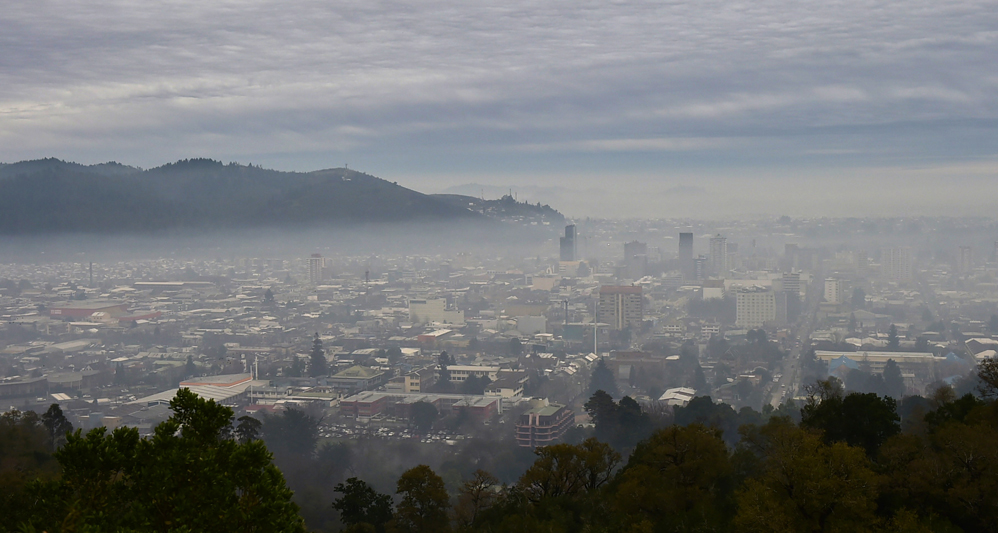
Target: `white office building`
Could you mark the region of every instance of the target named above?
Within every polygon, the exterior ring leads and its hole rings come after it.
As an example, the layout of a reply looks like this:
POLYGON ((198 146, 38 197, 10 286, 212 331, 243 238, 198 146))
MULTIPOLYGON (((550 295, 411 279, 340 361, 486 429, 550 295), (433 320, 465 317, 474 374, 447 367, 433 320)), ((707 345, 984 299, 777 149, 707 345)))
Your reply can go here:
POLYGON ((461 325, 465 323, 464 316, 464 312, 460 310, 448 310, 446 307, 446 299, 438 298, 440 299, 409 299, 409 320, 414 323, 418 324, 435 323, 454 324, 461 325))
POLYGON ((839 304, 843 303, 843 292, 842 281, 837 279, 830 278, 825 280, 824 285, 824 299, 827 303, 834 304, 839 304))
POLYGON ((738 292, 736 298, 736 328, 760 328, 766 325, 778 325, 786 322, 786 296, 784 292, 761 287, 754 287, 738 292))
POLYGON ((881 274, 884 279, 890 281, 906 282, 913 280, 912 257, 911 248, 907 247, 882 248, 881 265, 881 274))

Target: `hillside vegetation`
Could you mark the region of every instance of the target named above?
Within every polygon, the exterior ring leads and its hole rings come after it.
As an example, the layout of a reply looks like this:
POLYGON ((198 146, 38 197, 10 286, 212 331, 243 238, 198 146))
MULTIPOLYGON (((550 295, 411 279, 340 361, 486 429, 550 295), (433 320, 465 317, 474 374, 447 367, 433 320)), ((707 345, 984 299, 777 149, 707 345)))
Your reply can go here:
POLYGON ((487 220, 481 214, 367 174, 343 168, 302 173, 271 170, 251 165, 227 164, 208 159, 183 160, 147 170, 111 163, 88 166, 51 159, 0 165, 0 234, 77 233, 120 233, 287 226, 342 226, 354 224, 460 220, 464 221, 487 220))

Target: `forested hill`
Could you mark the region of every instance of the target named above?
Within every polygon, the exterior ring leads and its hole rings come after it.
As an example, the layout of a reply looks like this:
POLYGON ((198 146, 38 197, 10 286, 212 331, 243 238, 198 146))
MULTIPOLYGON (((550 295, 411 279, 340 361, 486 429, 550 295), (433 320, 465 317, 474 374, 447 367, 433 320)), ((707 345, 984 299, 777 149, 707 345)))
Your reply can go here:
POLYGON ((118 233, 291 226, 345 226, 350 224, 487 220, 481 214, 361 172, 341 168, 302 173, 271 170, 251 165, 227 164, 208 159, 183 160, 148 170, 112 163, 88 166, 54 159, 45 159, 0 165, 0 234, 83 233, 118 233))
POLYGON ((434 194, 433 197, 443 200, 455 206, 464 207, 483 214, 489 217, 509 222, 522 223, 534 223, 558 225, 565 223, 565 216, 548 205, 534 204, 527 202, 519 202, 511 196, 507 195, 495 200, 487 200, 464 195, 450 194, 434 194))

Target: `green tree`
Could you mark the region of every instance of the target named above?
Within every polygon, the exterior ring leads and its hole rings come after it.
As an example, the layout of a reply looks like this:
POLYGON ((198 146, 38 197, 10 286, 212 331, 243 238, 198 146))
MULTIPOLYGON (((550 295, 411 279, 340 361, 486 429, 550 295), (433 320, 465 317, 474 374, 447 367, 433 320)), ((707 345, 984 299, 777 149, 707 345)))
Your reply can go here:
POLYGON ((439 415, 437 408, 433 404, 423 401, 413 402, 410 408, 410 420, 417 431, 424 434, 430 430, 439 415))
POLYGON ((589 391, 590 396, 601 390, 605 392, 611 397, 615 397, 619 396, 619 391, 613 373, 606 364, 604 359, 600 358, 593 370, 590 378, 589 391))
POLYGON ((391 347, 386 350, 386 357, 388 358, 391 365, 395 365, 399 363, 403 359, 403 355, 401 349, 397 347, 391 347))
POLYGON ((318 428, 320 420, 315 418, 300 409, 289 408, 276 415, 265 415, 262 424, 262 431, 263 439, 274 452, 278 460, 296 458, 308 458, 312 456, 318 439, 318 428))
POLYGON ((309 358, 309 375, 312 377, 324 376, 328 374, 328 365, 322 343, 317 331, 314 336, 313 343, 309 358))
POLYGON ((41 417, 42 423, 47 430, 50 444, 53 451, 65 440, 68 433, 72 432, 73 428, 71 424, 64 415, 61 409, 57 403, 53 403, 41 417))
POLYGON ((266 289, 264 296, 264 301, 269 304, 274 302, 274 294, 270 287, 266 289))
POLYGON ((625 396, 618 403, 616 414, 618 422, 619 432, 614 440, 609 441, 618 449, 633 448, 637 443, 650 435, 652 431, 652 425, 649 415, 643 411, 640 405, 629 396, 625 396))
POLYGON ((402 497, 396 508, 393 523, 394 529, 403 533, 445 533, 451 531, 448 515, 450 507, 449 497, 442 478, 426 465, 419 465, 405 472, 398 480, 396 493, 402 497))
POLYGON ((192 355, 188 355, 185 367, 184 373, 185 377, 189 377, 193 376, 197 374, 197 367, 193 361, 192 355))
POLYGON ((35 412, 13 410, 0 414, 0 518, 0 531, 15 531, 19 524, 31 522, 33 514, 38 514, 38 504, 32 503, 41 498, 51 501, 51 490, 46 490, 44 494, 35 494, 31 489, 32 485, 47 483, 58 474, 58 465, 51 455, 50 433, 35 412))
POLYGON ((621 513, 620 520, 634 531, 641 530, 641 524, 654 524, 657 531, 723 531, 727 513, 724 509, 728 486, 733 472, 727 448, 718 430, 698 424, 692 424, 685 427, 673 426, 657 431, 648 439, 639 444, 615 482, 614 507, 621 513))
POLYGON ((487 376, 483 376, 480 378, 476 376, 469 376, 465 381, 461 383, 459 392, 462 394, 473 395, 483 395, 485 388, 492 382, 487 376))
POLYGON ((339 512, 341 521, 345 525, 352 527, 367 524, 379 533, 385 531, 385 526, 392 518, 392 501, 389 495, 379 493, 363 481, 355 477, 347 478, 346 483, 338 483, 333 490, 342 495, 333 501, 332 507, 339 512))
POLYGON ((519 338, 514 337, 509 340, 509 347, 508 347, 510 355, 515 356, 522 355, 523 351, 523 347, 522 343, 519 338))
POLYGON ((604 442, 608 442, 619 432, 619 417, 617 412, 618 406, 611 396, 603 390, 597 390, 583 406, 595 426, 595 432, 596 438, 604 442))
POLYGON ((885 365, 883 372, 883 380, 886 391, 886 395, 899 400, 904 394, 906 390, 904 379, 899 366, 894 359, 889 359, 885 365))
POLYGON ((998 357, 987 358, 980 362, 977 369, 977 373, 980 383, 979 390, 984 398, 993 398, 998 397, 998 357))
POLYGON ((886 349, 889 351, 898 351, 900 348, 900 341, 898 335, 898 331, 896 325, 892 324, 891 325, 888 332, 888 339, 886 349))
POLYGON ((262 422, 254 417, 247 415, 241 417, 237 419, 238 424, 235 430, 235 434, 240 443, 245 443, 258 439, 262 431, 262 422))
POLYGON ((541 447, 534 450, 537 458, 533 464, 520 478, 517 485, 530 502, 537 503, 549 498, 576 497, 594 492, 610 481, 613 473, 622 457, 608 445, 590 437, 580 445, 558 444, 541 447))
POLYGON ((459 524, 462 528, 473 530, 476 526, 480 516, 497 502, 499 495, 496 489, 499 487, 499 480, 489 472, 479 469, 474 472, 472 478, 464 482, 459 491, 455 512, 459 524))
POLYGON ((916 340, 915 349, 916 352, 930 352, 929 345, 929 339, 923 336, 919 336, 916 340))
POLYGON ((851 305, 853 309, 864 309, 866 304, 865 298, 866 296, 864 291, 860 288, 856 287, 853 291, 851 298, 851 305))
POLYGON ((956 524, 962 527, 964 531, 998 531, 998 500, 995 496, 998 491, 998 451, 994 444, 998 439, 998 430, 991 424, 973 419, 970 423, 950 423, 941 427, 932 435, 931 442, 934 453, 934 471, 937 475, 929 477, 934 486, 928 488, 929 500, 956 524))
POLYGON ((305 365, 303 361, 295 356, 290 367, 285 367, 285 370, 284 374, 289 377, 303 377, 305 369, 305 365))
POLYGON ((216 531, 220 532, 269 531, 304 532, 304 525, 281 473, 271 462, 271 456, 261 441, 240 444, 231 439, 232 409, 203 399, 184 387, 170 403, 174 415, 158 426, 150 439, 141 439, 135 428, 119 428, 108 434, 105 428, 70 435, 56 455, 64 475, 37 503, 44 516, 36 515, 30 525, 40 529, 71 531, 216 531), (52 508, 62 511, 53 515, 52 508))
POLYGON ((882 443, 888 438, 900 432, 900 418, 897 414, 895 399, 888 397, 879 397, 873 393, 852 393, 845 396, 832 395, 816 402, 812 396, 802 410, 801 428, 820 430, 826 443, 844 442, 850 445, 863 448, 869 456, 874 457, 882 443))
POLYGON ((454 364, 454 360, 446 351, 442 351, 438 356, 438 380, 434 387, 435 390, 439 392, 449 392, 453 390, 453 383, 450 381, 451 377, 448 367, 454 364))
POLYGON ((737 495, 737 511, 732 530, 752 532, 806 532, 865 531, 876 519, 877 480, 862 450, 840 442, 829 445, 823 444, 819 436, 794 426, 784 419, 774 419, 758 431, 754 445, 762 459, 763 471, 761 475, 749 478, 737 495))

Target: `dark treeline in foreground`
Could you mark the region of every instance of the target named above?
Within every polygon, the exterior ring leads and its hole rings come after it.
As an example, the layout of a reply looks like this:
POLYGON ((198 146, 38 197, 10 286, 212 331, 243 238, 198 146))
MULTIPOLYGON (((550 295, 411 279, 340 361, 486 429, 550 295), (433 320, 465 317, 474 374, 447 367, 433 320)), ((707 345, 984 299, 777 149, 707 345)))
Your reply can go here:
MULTIPOLYGON (((853 531, 916 532, 998 531, 998 361, 987 361, 979 369, 980 394, 956 398, 949 387, 940 389, 930 398, 910 397, 900 402, 871 393, 845 393, 837 379, 816 382, 801 410, 788 406, 760 413, 746 408, 737 413, 704 397, 678 409, 668 426, 660 414, 645 412, 627 397, 617 402, 599 390, 586 405, 596 424, 594 436, 573 430, 566 442, 534 450, 531 463, 513 481, 505 481, 519 455, 479 462, 448 459, 435 470, 425 463, 408 468, 384 491, 385 482, 351 474, 368 471, 338 445, 320 446, 294 438, 270 439, 276 457, 307 456, 287 473, 320 485, 337 480, 328 493, 299 487, 298 505, 260 435, 308 433, 317 419, 294 409, 260 424, 246 417, 234 421, 232 411, 182 389, 171 403, 175 415, 144 440, 132 428, 69 433, 56 406, 41 417, 13 412, 0 417, 1 531, 306 531, 302 510, 319 505, 338 516, 339 525, 327 523, 311 526, 355 532, 435 532, 458 531, 511 532, 651 532, 698 531, 822 532, 853 531)), ((386 455, 381 460, 397 463, 398 458, 386 455)))

